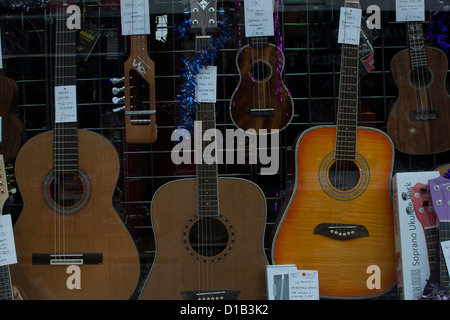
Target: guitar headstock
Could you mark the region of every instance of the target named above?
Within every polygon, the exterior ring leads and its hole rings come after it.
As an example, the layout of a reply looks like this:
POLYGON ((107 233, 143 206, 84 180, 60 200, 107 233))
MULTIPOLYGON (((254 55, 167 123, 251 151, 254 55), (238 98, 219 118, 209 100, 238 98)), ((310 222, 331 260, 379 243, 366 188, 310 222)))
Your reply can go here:
POLYGON ((435 214, 430 192, 428 185, 422 183, 418 183, 412 187, 412 201, 414 206, 414 210, 417 218, 420 222, 424 228, 437 225, 436 214, 435 214))
POLYGON ((217 0, 190 0, 191 16, 191 30, 197 33, 200 33, 204 35, 208 33, 211 33, 210 30, 215 30, 217 27, 217 0))
POLYGON ((450 221, 450 180, 440 176, 434 179, 429 180, 429 185, 433 207, 437 217, 439 221, 450 221))
POLYGON ((8 199, 9 197, 8 185, 6 171, 3 154, 0 154, 0 216, 3 210, 3 206, 8 199))

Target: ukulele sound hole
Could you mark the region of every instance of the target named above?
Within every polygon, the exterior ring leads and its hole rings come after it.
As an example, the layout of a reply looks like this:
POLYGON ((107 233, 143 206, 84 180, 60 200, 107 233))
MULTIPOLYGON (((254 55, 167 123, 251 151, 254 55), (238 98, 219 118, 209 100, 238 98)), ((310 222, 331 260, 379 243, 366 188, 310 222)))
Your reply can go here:
POLYGON ((190 220, 186 226, 184 235, 186 248, 193 257, 204 262, 216 262, 227 256, 234 243, 234 232, 228 220, 222 216, 218 216, 216 217, 210 217, 194 218, 190 220))
POLYGON ((329 180, 332 185, 337 189, 343 191, 350 190, 357 186, 360 179, 360 172, 358 167, 353 161, 343 160, 336 160, 331 166, 329 172, 329 180))
POLYGON ((83 183, 78 174, 70 173, 63 173, 54 177, 50 184, 50 195, 56 204, 62 207, 71 207, 78 203, 82 199, 85 192, 83 183))
POLYGON ((270 78, 271 74, 271 67, 266 62, 261 60, 262 61, 256 61, 256 62, 252 64, 251 73, 251 77, 257 82, 263 82, 269 78, 270 78))
POLYGON ((432 82, 432 78, 433 76, 427 66, 419 66, 410 71, 410 76, 409 78, 410 82, 414 87, 419 88, 426 88, 430 86, 432 82))

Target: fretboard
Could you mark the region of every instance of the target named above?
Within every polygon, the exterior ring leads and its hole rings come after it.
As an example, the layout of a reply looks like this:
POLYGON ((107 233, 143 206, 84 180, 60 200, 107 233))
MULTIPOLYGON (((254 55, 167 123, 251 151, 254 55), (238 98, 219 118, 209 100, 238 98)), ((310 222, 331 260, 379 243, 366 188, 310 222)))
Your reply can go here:
MULTIPOLYGON (((448 268, 446 264, 445 258, 443 254, 441 246, 439 246, 440 252, 440 274, 441 284, 449 293, 450 289, 450 280, 449 275, 448 268)), ((440 242, 446 241, 450 240, 450 222, 446 221, 440 221, 439 226, 439 236, 440 242)))
POLYGON ((0 266, 0 300, 13 300, 13 295, 11 285, 10 275, 9 266, 0 266))
POLYGON ((432 227, 424 228, 425 235, 427 247, 428 257, 431 277, 434 278, 439 279, 440 270, 439 265, 440 267, 440 252, 439 235, 439 231, 437 225, 432 227))
MULTIPOLYGON (((55 86, 76 86, 76 35, 75 30, 68 29, 66 24, 68 16, 66 12, 66 4, 57 9, 56 18, 56 33, 55 56, 55 86)), ((56 123, 55 120, 53 143, 53 167, 56 172, 78 172, 78 149, 77 122, 72 122, 56 123)))
POLYGON ((427 58, 425 45, 421 22, 407 22, 407 28, 409 48, 410 53, 411 67, 413 68, 421 66, 427 66, 427 58))
MULTIPOLYGON (((210 163, 205 162, 205 158, 201 156, 202 161, 196 161, 197 201, 197 216, 219 216, 219 211, 218 187, 217 168, 216 160, 210 163)), ((201 122, 202 127, 201 132, 195 132, 197 141, 201 141, 201 150, 198 151, 203 154, 206 147, 214 142, 211 141, 203 141, 204 131, 211 129, 216 129, 215 108, 215 103, 197 103, 196 120, 201 122)), ((196 36, 197 48, 207 48, 211 43, 211 38, 208 36, 196 36)), ((200 156, 198 152, 196 156, 200 156)), ((216 147, 214 150, 217 151, 216 147)))
MULTIPOLYGON (((356 156, 357 130, 358 89, 359 65, 359 46, 350 44, 342 44, 339 94, 336 131, 335 156, 335 160, 355 160, 356 156)), ((345 1, 345 7, 359 8, 359 1, 345 1)))

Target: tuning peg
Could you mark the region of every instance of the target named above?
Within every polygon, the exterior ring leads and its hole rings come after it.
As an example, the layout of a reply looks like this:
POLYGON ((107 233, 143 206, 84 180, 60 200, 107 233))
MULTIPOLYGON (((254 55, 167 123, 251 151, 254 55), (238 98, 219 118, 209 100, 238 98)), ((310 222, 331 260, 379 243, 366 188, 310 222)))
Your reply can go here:
POLYGON ((114 104, 118 104, 124 101, 125 99, 124 97, 120 98, 116 97, 114 97, 113 96, 112 101, 114 104))
POLYGON ((112 93, 115 95, 125 90, 125 87, 120 88, 114 87, 112 89, 112 93))
POLYGON ((110 80, 112 84, 117 84, 124 81, 125 78, 123 77, 121 78, 111 78, 110 80))

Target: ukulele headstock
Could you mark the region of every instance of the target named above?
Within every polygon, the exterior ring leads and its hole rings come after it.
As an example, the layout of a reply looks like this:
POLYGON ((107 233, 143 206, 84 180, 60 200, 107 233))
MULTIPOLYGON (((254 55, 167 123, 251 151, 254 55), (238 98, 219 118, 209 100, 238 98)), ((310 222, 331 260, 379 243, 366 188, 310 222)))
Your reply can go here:
POLYGON ((436 216, 432 202, 429 186, 422 183, 418 183, 412 187, 412 201, 414 206, 414 210, 417 218, 420 222, 424 228, 437 225, 436 216))
POLYGON ((191 31, 197 33, 204 35, 215 31, 217 27, 217 1, 213 0, 190 0, 191 18, 191 31))
POLYGON ((450 221, 450 180, 440 176, 434 179, 429 180, 429 186, 431 195, 432 203, 434 210, 439 221, 450 221))

